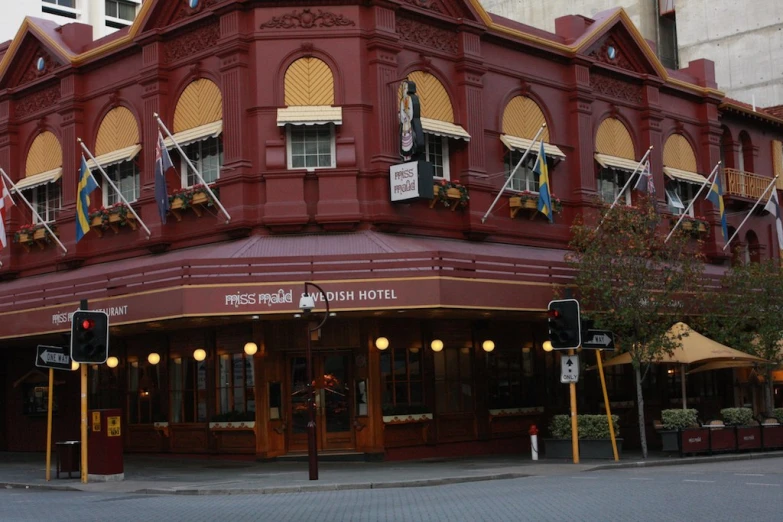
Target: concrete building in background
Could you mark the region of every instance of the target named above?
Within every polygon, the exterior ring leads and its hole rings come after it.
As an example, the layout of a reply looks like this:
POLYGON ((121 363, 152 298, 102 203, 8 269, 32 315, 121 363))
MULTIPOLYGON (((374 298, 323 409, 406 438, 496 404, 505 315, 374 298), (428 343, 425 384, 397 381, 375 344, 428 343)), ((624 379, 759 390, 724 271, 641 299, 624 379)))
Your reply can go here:
POLYGON ((740 2, 733 0, 525 0, 482 0, 487 11, 551 32, 555 32, 555 18, 571 14, 581 14, 591 17, 597 13, 615 7, 623 7, 646 40, 652 42, 663 64, 670 69, 686 67, 691 60, 705 58, 715 62, 716 81, 729 97, 762 107, 783 106, 783 3, 778 0, 759 0, 740 2))
POLYGON ((26 16, 34 17, 53 21, 61 25, 76 22, 93 26, 93 39, 98 39, 124 27, 131 25, 143 0, 5 0, 3 4, 3 13, 0 19, 0 43, 13 38, 26 16))

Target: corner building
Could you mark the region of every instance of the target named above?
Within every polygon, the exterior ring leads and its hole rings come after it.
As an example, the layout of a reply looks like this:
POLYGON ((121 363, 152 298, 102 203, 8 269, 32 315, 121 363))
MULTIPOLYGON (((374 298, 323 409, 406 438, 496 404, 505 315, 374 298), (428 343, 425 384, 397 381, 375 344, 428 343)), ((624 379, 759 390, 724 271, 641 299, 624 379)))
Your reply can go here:
MULTIPOLYGON (((529 450, 528 428, 568 409, 567 388, 559 383, 559 355, 541 350, 546 335, 545 310, 555 287, 572 281, 563 259, 573 218, 601 198, 612 200, 649 147, 660 212, 677 216, 676 196, 685 204, 721 157, 733 168, 722 173, 731 225, 736 226, 781 165, 782 120, 726 99, 715 84, 713 63, 701 60, 678 72, 664 69, 622 9, 591 18, 565 17, 552 34, 487 14, 476 1, 409 0, 277 5, 239 0, 147 0, 131 27, 94 42, 87 27, 75 24, 56 27, 29 17, 0 53, 0 164, 68 250, 60 249, 18 197, 7 217, 9 247, 0 251, 0 449, 41 452, 45 444, 46 376, 34 364, 37 344, 65 344, 71 315, 82 298, 111 316, 110 354, 117 364, 89 370, 89 408, 122 408, 125 451, 254 455, 269 459, 306 452, 307 382, 304 356, 308 335, 312 342, 320 451, 395 459, 529 450), (390 168, 399 162, 399 88, 405 77, 417 83, 427 159, 447 188, 435 200, 390 203, 390 168), (529 207, 539 190, 531 156, 487 220, 481 219, 542 123, 556 215, 552 224, 529 207), (105 183, 90 196, 90 233, 75 241, 77 184, 81 152, 81 139, 142 220, 118 207, 119 195, 105 183), (154 195, 157 125, 157 113, 191 162, 166 138, 175 167, 166 174, 172 209, 162 225, 154 195), (295 317, 306 281, 323 287, 331 312, 321 330, 309 332, 325 311, 320 293, 313 318, 295 317), (193 166, 211 186, 231 220, 203 192, 193 166)), ((54 440, 78 438, 79 372, 56 372, 54 440)), ((736 240, 751 259, 778 255, 772 218, 753 215, 736 240)), ((716 274, 729 262, 715 209, 700 197, 693 216, 703 218, 706 253, 716 274)), ((633 382, 619 370, 609 376, 613 397, 633 396, 633 382)), ((587 380, 580 395, 584 412, 597 407, 600 388, 587 380)), ((633 408, 627 410, 626 444, 633 445, 633 408)), ((723 391, 713 382, 713 400, 723 391)))

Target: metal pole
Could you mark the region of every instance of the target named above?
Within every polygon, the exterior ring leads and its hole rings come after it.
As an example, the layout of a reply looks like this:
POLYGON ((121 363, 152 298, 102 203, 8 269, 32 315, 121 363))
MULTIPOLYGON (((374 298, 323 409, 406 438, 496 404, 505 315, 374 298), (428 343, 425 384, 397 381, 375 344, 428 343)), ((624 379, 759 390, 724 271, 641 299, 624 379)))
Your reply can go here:
POLYGON ((719 161, 714 168, 712 172, 706 179, 695 196, 691 200, 688 207, 684 210, 677 222, 665 239, 664 243, 666 243, 685 217, 689 212, 702 191, 707 185, 713 177, 713 175, 717 175, 718 169, 721 164, 721 161, 719 161))
MULTIPOLYGON (((577 413, 576 390, 576 383, 571 382, 569 385, 570 391, 570 404, 571 418, 572 440, 572 449, 573 463, 578 464, 580 461, 579 455, 578 434, 578 420, 577 413)), ((575 350, 571 349, 568 352, 569 357, 575 355, 575 350)))
MULTIPOLYGON (((77 142, 81 145, 82 149, 87 153, 90 158, 96 165, 104 178, 116 192, 123 202, 147 233, 147 239, 150 239, 151 233, 145 223, 144 223, 118 188, 110 178, 99 163, 80 138, 77 138, 77 142)), ((89 169, 87 170, 92 178, 97 182, 89 169)))
POLYGON ((13 192, 19 195, 38 220, 46 229, 49 233, 51 237, 63 250, 65 255, 68 253, 67 249, 53 232, 49 226, 41 217, 31 204, 27 200, 21 192, 16 186, 4 170, 0 167, 0 172, 11 185, 13 192))
POLYGON ((326 312, 320 323, 315 328, 310 328, 308 323, 307 329, 306 352, 306 370, 309 388, 308 403, 309 420, 307 425, 308 445, 308 456, 309 480, 318 480, 318 458, 316 422, 316 411, 315 390, 312 361, 311 334, 321 328, 325 323, 329 316, 329 302, 326 293, 317 284, 309 282, 305 282, 304 287, 304 294, 308 295, 308 286, 314 286, 322 295, 326 305, 326 312))
POLYGON ((54 373, 52 368, 49 368, 48 406, 47 411, 47 431, 46 454, 46 482, 50 481, 51 475, 51 447, 52 431, 53 413, 52 415, 53 399, 54 373))
POLYGON ((763 198, 774 184, 778 176, 776 175, 758 199, 734 233, 729 239, 724 246, 722 250, 726 249, 734 238, 739 232, 756 207, 763 198))
POLYGON ((631 182, 641 166, 645 161, 653 149, 651 145, 643 157, 638 163, 635 169, 629 177, 627 181, 621 190, 618 194, 610 207, 607 212, 604 216, 596 229, 597 230, 599 229, 609 213, 615 206, 631 182))
POLYGON ((484 223, 499 199, 500 198, 510 182, 525 159, 534 146, 536 142, 546 126, 546 123, 543 123, 529 146, 506 180, 503 186, 493 202, 485 214, 482 218, 481 222, 484 223))
POLYGON ((686 376, 686 365, 682 363, 681 368, 681 389, 683 401, 683 410, 687 409, 687 393, 686 380, 685 382, 686 376))
POLYGON ((182 149, 161 119, 157 113, 153 113, 154 118, 156 119, 159 125, 174 144, 191 169, 194 171, 212 199, 226 217, 226 224, 230 223, 231 217, 218 199, 214 194, 208 183, 205 182, 200 172, 196 168, 182 149))
MULTIPOLYGON (((81 483, 87 483, 88 481, 88 424, 88 414, 87 409, 88 405, 87 396, 88 385, 87 380, 87 364, 81 362, 80 369, 80 377, 81 385, 80 389, 81 437, 81 462, 80 469, 81 483)), ((84 299, 80 301, 80 310, 88 310, 88 301, 84 299)))
POLYGON ((601 350, 596 350, 597 362, 597 366, 599 370, 600 377, 608 424, 613 451, 614 460, 619 462, 619 457, 614 429, 606 386, 603 368, 601 350))

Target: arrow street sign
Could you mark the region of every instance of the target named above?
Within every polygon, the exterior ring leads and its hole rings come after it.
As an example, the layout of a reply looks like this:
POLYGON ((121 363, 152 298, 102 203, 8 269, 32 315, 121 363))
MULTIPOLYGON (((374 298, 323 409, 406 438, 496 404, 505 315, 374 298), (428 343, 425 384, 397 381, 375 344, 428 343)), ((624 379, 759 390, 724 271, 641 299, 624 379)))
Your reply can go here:
POLYGON ((37 354, 35 363, 37 367, 64 370, 71 371, 71 358, 66 348, 54 346, 38 345, 37 350, 37 354))
POLYGON ((574 383, 578 382, 579 376, 579 359, 578 355, 569 356, 564 354, 561 358, 561 383, 574 383))
POLYGON ((611 331, 603 330, 589 329, 583 336, 582 348, 587 349, 614 350, 614 336, 611 331))

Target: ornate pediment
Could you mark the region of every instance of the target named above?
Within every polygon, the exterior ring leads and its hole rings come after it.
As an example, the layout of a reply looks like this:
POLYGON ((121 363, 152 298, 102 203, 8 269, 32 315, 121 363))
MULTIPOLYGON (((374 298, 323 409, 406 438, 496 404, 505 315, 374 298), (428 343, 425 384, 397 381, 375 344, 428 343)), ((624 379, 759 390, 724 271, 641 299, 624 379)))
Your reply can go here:
POLYGON ((301 10, 295 9, 288 13, 279 16, 275 16, 260 25, 261 29, 267 28, 274 29, 301 29, 324 28, 354 26, 355 22, 341 14, 336 13, 319 9, 314 9, 306 8, 301 10))
POLYGON ((54 70, 65 64, 67 60, 52 51, 46 46, 32 33, 28 33, 23 39, 17 50, 10 55, 6 57, 9 61, 5 69, 5 73, 0 81, 0 85, 10 87, 22 87, 50 74, 54 70))
POLYGON ((582 53, 594 59, 596 63, 609 68, 621 69, 638 74, 647 74, 659 76, 665 71, 662 65, 640 33, 634 26, 622 16, 619 16, 615 23, 600 34, 596 35, 591 43, 587 44, 586 48, 582 53))
POLYGON ((458 53, 458 44, 457 35, 455 32, 440 28, 408 18, 398 17, 396 21, 396 31, 402 40, 422 45, 434 49, 451 53, 458 53))
POLYGON ((462 0, 397 0, 404 6, 409 6, 424 11, 432 12, 444 16, 457 19, 463 19, 477 21, 482 20, 475 8, 470 1, 462 0))

